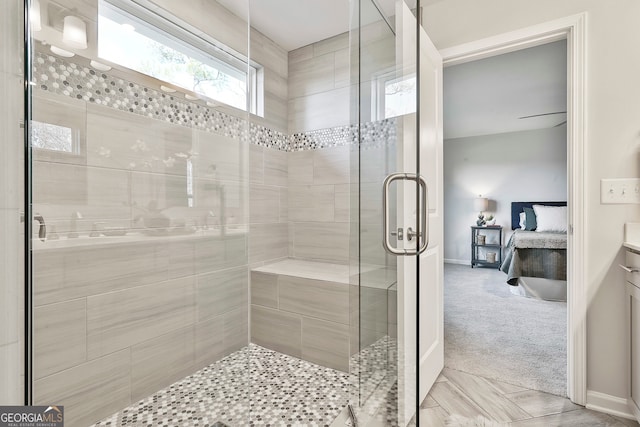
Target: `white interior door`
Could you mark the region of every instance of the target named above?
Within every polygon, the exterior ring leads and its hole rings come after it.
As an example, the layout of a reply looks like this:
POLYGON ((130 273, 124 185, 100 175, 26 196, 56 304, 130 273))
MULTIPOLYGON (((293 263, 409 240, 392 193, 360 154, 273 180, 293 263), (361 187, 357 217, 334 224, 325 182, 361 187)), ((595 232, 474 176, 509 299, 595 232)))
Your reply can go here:
MULTIPOLYGON (((398 190, 398 227, 406 230, 410 227, 428 235, 428 246, 422 254, 399 256, 398 263, 398 344, 399 425, 406 425, 416 412, 416 404, 425 398, 443 367, 444 361, 443 320, 443 297, 442 246, 443 224, 442 210, 443 204, 442 177, 442 58, 421 27, 420 31, 419 96, 419 111, 415 114, 402 116, 398 141, 397 170, 423 177, 428 189, 427 228, 423 230, 419 223, 421 213, 420 189, 415 182, 405 181, 398 190), (418 126, 420 134, 416 137, 418 126)), ((403 1, 397 1, 396 34, 398 58, 398 69, 402 70, 405 79, 416 75, 416 17, 403 1)), ((415 250, 421 239, 406 240, 402 241, 403 249, 415 250)))

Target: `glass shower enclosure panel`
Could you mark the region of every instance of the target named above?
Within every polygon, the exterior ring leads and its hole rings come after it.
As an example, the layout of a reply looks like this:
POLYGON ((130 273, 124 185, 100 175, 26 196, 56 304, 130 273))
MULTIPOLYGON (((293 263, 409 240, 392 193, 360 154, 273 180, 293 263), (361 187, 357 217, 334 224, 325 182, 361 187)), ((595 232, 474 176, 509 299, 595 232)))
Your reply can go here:
MULTIPOLYGON (((162 406, 172 398, 167 385, 184 394, 190 384, 184 380, 232 353, 236 364, 226 371, 234 396, 230 410, 211 414, 224 424, 242 424, 248 421, 248 343, 248 118, 244 109, 225 108, 200 90, 213 75, 189 43, 194 27, 183 26, 186 20, 203 27, 206 23, 173 3, 161 8, 148 2, 39 0, 40 29, 31 28, 32 86, 30 136, 33 210, 46 222, 46 228, 34 226, 31 244, 33 263, 33 327, 31 384, 33 405, 65 405, 66 426, 89 425, 106 418, 122 421, 122 409, 154 394, 152 405, 162 406), (169 75, 186 64, 197 71, 190 78, 171 79, 169 75), (71 24, 83 31, 70 40, 65 33, 71 24), (123 60, 138 54, 142 70, 123 60)), ((246 58, 248 39, 247 24, 238 20, 233 47, 246 58)), ((203 39, 197 36, 198 48, 219 52, 219 47, 202 45, 203 39)), ((206 13, 217 14, 216 3, 212 3, 206 13)))
POLYGON ((24 274, 25 270, 24 231, 26 225, 30 225, 30 221, 24 221, 24 124, 23 117, 24 101, 24 70, 23 51, 24 35, 23 31, 24 15, 23 1, 17 0, 8 0, 0 3, 0 94, 0 183, 0 375, 0 405, 21 405, 24 401, 24 308, 24 274))
POLYGON ((420 226, 416 224, 416 202, 422 202, 421 187, 415 179, 415 162, 408 162, 415 150, 415 116, 417 101, 415 70, 415 28, 407 28, 402 15, 412 8, 403 1, 360 0, 356 7, 351 31, 352 39, 358 41, 359 57, 353 59, 357 67, 352 77, 356 91, 351 117, 357 117, 357 145, 352 152, 352 238, 351 257, 352 304, 354 311, 352 332, 358 336, 358 345, 352 357, 352 376, 356 382, 353 399, 354 411, 362 425, 407 425, 413 418, 416 408, 416 370, 407 368, 407 362, 412 360, 415 368, 416 335, 407 334, 406 325, 416 322, 417 303, 407 304, 400 299, 415 291, 416 282, 399 268, 404 258, 415 258, 416 238, 420 226))

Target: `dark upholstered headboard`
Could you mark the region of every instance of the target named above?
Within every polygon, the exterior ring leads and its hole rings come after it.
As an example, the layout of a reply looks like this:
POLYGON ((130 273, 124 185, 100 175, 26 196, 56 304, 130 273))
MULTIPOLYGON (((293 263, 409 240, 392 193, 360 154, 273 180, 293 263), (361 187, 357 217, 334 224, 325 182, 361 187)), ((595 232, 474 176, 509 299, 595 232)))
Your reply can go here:
POLYGON ((535 203, 535 205, 556 206, 567 206, 567 201, 557 201, 553 202, 511 202, 511 229, 514 230, 520 228, 519 221, 520 223, 519 215, 523 210, 524 207, 532 207, 535 203))

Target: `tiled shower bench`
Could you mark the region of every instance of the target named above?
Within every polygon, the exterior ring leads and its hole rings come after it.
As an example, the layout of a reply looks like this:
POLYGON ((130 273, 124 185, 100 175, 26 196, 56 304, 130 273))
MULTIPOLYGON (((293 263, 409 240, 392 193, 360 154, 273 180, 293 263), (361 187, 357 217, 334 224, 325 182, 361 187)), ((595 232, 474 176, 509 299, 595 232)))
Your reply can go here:
POLYGON ((251 269, 251 341, 259 345, 324 366, 343 371, 348 371, 350 350, 349 315, 349 267, 345 265, 290 259, 251 269))

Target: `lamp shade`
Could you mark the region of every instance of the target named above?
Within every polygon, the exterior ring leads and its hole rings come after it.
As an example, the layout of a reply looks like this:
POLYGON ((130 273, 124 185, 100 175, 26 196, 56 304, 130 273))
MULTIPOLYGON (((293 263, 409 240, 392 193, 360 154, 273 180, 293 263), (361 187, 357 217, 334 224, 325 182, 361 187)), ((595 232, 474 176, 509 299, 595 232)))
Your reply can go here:
POLYGON ((81 19, 72 15, 64 17, 63 34, 62 41, 70 47, 78 49, 87 49, 87 34, 85 22, 81 19))
POLYGON ((474 210, 477 211, 484 211, 488 209, 488 198, 480 197, 478 197, 474 199, 474 210))

